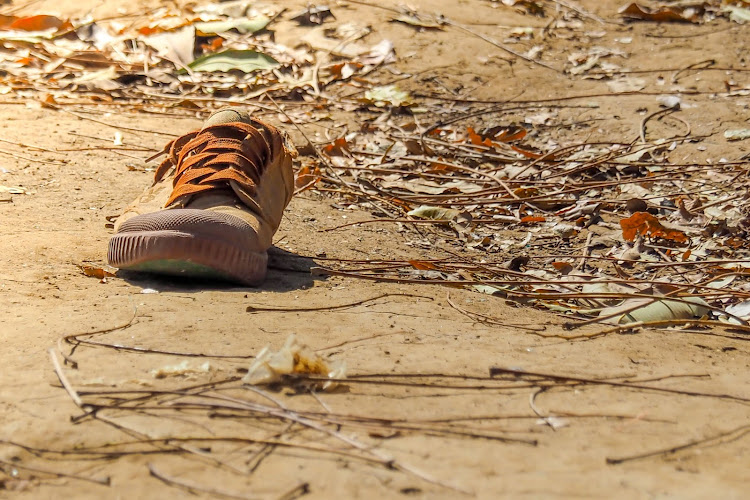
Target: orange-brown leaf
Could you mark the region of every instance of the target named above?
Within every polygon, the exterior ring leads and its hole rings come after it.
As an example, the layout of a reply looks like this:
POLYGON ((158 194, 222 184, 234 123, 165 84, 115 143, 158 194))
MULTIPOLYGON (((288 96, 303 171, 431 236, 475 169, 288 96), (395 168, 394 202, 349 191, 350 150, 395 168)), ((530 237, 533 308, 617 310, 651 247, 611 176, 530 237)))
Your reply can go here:
POLYGON ((208 43, 201 44, 201 47, 205 52, 210 53, 216 52, 223 47, 224 39, 218 36, 209 40, 208 43))
POLYGON ((520 222, 526 224, 541 222, 545 222, 547 218, 540 216, 525 216, 520 219, 520 222))
POLYGON ((335 140, 334 142, 323 147, 323 151, 326 155, 330 156, 335 155, 341 155, 344 151, 348 151, 349 149, 348 143, 344 137, 342 137, 335 140))
POLYGON ((662 7, 655 9, 651 9, 647 7, 643 7, 635 3, 632 3, 620 10, 622 16, 630 19, 657 22, 684 22, 699 23, 704 10, 702 7, 691 6, 690 8, 677 6, 673 7, 662 7))
POLYGON ((501 142, 508 142, 520 140, 524 138, 527 134, 527 130, 523 128, 517 127, 519 128, 511 128, 505 129, 495 136, 494 139, 501 142))
POLYGON ((468 137, 472 145, 479 145, 489 147, 496 146, 491 140, 487 138, 483 138, 478 134, 475 131, 472 127, 468 127, 467 130, 468 137))
POLYGON ((389 202, 401 208, 404 212, 408 212, 412 209, 412 205, 409 203, 396 197, 389 199, 389 202))
POLYGON ((558 271, 565 271, 570 272, 573 268, 571 264, 567 262, 561 261, 555 261, 550 264, 558 271))
POLYGON ((629 241, 634 241, 637 235, 661 238, 685 244, 688 240, 687 236, 681 231, 665 227, 661 223, 656 217, 647 212, 636 212, 631 217, 620 220, 620 224, 623 232, 623 237, 629 241))
POLYGON ((347 62, 333 65, 329 67, 331 74, 335 79, 341 79, 345 77, 343 73, 344 68, 347 67, 353 72, 354 70, 358 70, 364 67, 364 65, 360 63, 356 62, 347 62))
POLYGON ((54 16, 46 15, 37 15, 29 17, 16 19, 7 27, 12 30, 29 31, 44 31, 52 28, 59 29, 67 23, 54 16))
POLYGON ((295 188, 298 192, 312 188, 321 178, 320 168, 317 166, 311 169, 309 165, 306 165, 301 167, 295 180, 295 188))
POLYGON ((437 268, 435 265, 429 262, 422 261, 416 260, 408 260, 409 264, 413 266, 415 269, 422 270, 436 270, 437 268))
POLYGON ((9 29, 10 25, 18 19, 16 16, 2 15, 0 15, 0 29, 9 29))
MULTIPOLYGON (((538 153, 528 150, 512 145, 510 145, 511 149, 524 156, 528 158, 534 159, 538 159, 546 155, 544 154, 538 153)), ((552 161, 552 157, 551 155, 546 158, 552 161)))
POLYGON ((107 277, 114 277, 114 274, 102 268, 92 266, 88 265, 80 265, 78 266, 85 275, 90 277, 94 277, 98 279, 103 279, 107 277))
POLYGON ((539 195, 540 193, 539 189, 534 187, 522 187, 515 190, 514 189, 514 193, 518 198, 523 199, 528 198, 539 195))

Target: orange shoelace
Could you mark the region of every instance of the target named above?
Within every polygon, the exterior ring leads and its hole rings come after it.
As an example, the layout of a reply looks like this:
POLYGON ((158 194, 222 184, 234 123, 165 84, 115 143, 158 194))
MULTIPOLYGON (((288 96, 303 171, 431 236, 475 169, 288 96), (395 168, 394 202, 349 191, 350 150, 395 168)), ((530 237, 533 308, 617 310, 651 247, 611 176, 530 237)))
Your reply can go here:
POLYGON ((241 122, 232 122, 212 126, 186 134, 172 141, 159 153, 149 159, 149 161, 165 153, 168 154, 155 171, 155 183, 160 181, 171 168, 176 168, 173 184, 173 191, 165 206, 170 206, 179 198, 211 190, 231 188, 231 181, 236 182, 243 191, 252 197, 256 192, 257 185, 266 166, 272 155, 271 147, 257 127, 241 122))

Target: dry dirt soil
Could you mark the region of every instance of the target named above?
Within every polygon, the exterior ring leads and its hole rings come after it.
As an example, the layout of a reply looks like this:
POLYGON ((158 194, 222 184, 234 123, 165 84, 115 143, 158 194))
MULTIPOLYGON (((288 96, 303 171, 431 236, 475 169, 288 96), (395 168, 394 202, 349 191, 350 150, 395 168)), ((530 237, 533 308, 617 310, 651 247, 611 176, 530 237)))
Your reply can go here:
MULTIPOLYGON (((150 181, 152 173, 127 169, 129 164, 143 165, 144 155, 127 158, 100 147, 113 137, 114 124, 144 131, 123 130, 124 142, 161 148, 166 138, 146 130, 182 134, 199 126, 202 117, 157 116, 124 110, 96 116, 96 122, 51 109, 34 109, 21 104, 0 104, 0 139, 5 140, 0 184, 24 186, 28 192, 0 205, 0 365, 0 498, 175 498, 189 495, 208 498, 568 498, 747 498, 750 487, 749 350, 743 341, 654 330, 577 342, 560 339, 564 318, 466 290, 434 286, 376 283, 271 268, 266 284, 256 289, 120 275, 102 282, 82 274, 78 264, 106 264, 107 217, 117 215, 150 181), (232 416, 232 412, 198 405, 184 410, 101 411, 101 418, 80 418, 82 411, 59 382, 49 352, 63 335, 102 332, 87 339, 128 347, 80 346, 62 370, 83 399, 88 393, 119 390, 177 390, 239 376, 266 344, 278 349, 291 333, 321 354, 346 361, 349 376, 414 374, 401 385, 351 383, 338 392, 270 391, 273 404, 249 390, 222 393, 228 402, 245 399, 309 415, 280 425, 271 418, 232 416), (691 393, 660 392, 597 384, 562 384, 540 391, 539 384, 487 380, 491 366, 566 376, 632 382, 691 393), (327 414, 379 418, 400 424, 343 425, 310 430, 327 414), (508 326, 474 322, 449 305, 448 298, 457 306, 490 315, 508 326), (267 440, 265 447, 248 441, 145 441, 178 436, 267 440), (156 378, 153 371, 185 362, 193 372, 156 378), (34 450, 93 450, 130 450, 113 454, 40 453, 34 450), (348 309, 323 308, 388 295, 348 309), (248 306, 284 308, 288 311, 247 312, 248 306), (607 461, 653 452, 653 456, 613 463, 607 461), (699 394, 728 394, 745 400, 711 397, 699 394), (728 433, 725 437, 683 448, 679 447, 728 433), (138 441, 142 444, 113 449, 112 444, 138 441), (435 427, 440 420, 450 423, 450 433, 435 427), (18 143, 32 144, 50 151, 19 147, 18 143), (541 337, 526 327, 545 327, 541 337)), ((573 77, 516 59, 480 38, 459 30, 422 31, 389 21, 390 11, 345 1, 331 3, 339 22, 363 20, 374 28, 367 42, 392 39, 400 59, 392 68, 426 77, 405 80, 404 87, 414 91, 437 83, 459 95, 496 101, 520 95, 535 99, 609 92, 605 82, 573 77)), ((629 55, 628 68, 666 71, 645 73, 646 91, 659 92, 658 77, 669 79, 675 70, 711 58, 720 65, 744 67, 749 39, 746 28, 723 19, 704 25, 619 23, 618 2, 586 0, 575 5, 612 23, 601 24, 586 18, 586 30, 545 41, 544 60, 562 67, 570 52, 601 45, 623 48, 629 55)), ((292 200, 276 238, 277 248, 299 255, 360 259, 408 259, 442 255, 440 247, 425 251, 407 244, 414 234, 388 225, 365 225, 332 232, 318 231, 339 223, 372 218, 326 194, 307 191, 292 200)), ((658 110, 654 94, 599 98, 597 110, 580 112, 597 123, 583 131, 560 130, 560 142, 635 139, 644 108, 658 110)), ((485 0, 425 1, 410 2, 426 12, 439 12, 477 32, 503 41, 514 26, 542 27, 549 22, 485 0)), ((688 119, 696 133, 706 134, 707 151, 695 151, 696 159, 743 156, 749 146, 723 141, 721 131, 743 125, 748 108, 695 95, 688 119)), ((21 12, 75 15, 91 9, 95 18, 147 7, 130 2, 36 2, 21 12)), ((721 88, 724 80, 747 86, 747 73, 702 72, 688 75, 682 83, 697 89, 721 88)), ((273 25, 278 37, 291 45, 303 30, 287 20, 273 25)), ((565 4, 543 3, 551 16, 565 4)), ((283 4, 291 9, 305 6, 296 1, 283 4)))

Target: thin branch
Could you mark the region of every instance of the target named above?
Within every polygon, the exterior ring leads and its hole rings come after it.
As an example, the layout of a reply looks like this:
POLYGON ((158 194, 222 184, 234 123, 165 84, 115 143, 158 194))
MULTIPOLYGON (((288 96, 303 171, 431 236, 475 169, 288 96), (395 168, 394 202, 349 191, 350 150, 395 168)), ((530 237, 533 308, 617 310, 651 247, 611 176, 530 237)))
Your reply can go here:
POLYGON ((609 380, 597 379, 567 375, 562 375, 529 371, 525 370, 499 367, 490 367, 490 377, 501 374, 510 374, 518 376, 527 376, 551 380, 566 382, 577 382, 587 384, 600 385, 658 392, 697 397, 702 397, 731 400, 746 403, 750 403, 750 398, 726 394, 716 394, 693 391, 649 386, 641 384, 618 382, 609 380))
POLYGON ((226 498, 236 500, 253 500, 259 497, 253 497, 227 492, 197 484, 193 482, 182 479, 178 479, 172 476, 169 476, 159 471, 151 462, 147 464, 150 475, 170 486, 174 486, 185 490, 191 493, 207 493, 213 497, 226 498))
POLYGON ((613 458, 610 457, 606 458, 606 464, 617 465, 628 462, 654 457, 668 455, 694 447, 702 445, 714 445, 736 440, 741 438, 750 433, 750 424, 745 424, 731 430, 701 439, 692 440, 685 443, 667 448, 625 457, 613 458))

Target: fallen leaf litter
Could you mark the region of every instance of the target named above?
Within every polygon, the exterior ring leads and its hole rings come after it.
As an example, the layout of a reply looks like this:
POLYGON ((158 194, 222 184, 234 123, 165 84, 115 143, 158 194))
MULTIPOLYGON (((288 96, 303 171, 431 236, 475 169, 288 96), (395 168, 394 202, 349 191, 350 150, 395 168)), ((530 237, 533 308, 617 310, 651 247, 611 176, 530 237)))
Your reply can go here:
MULTIPOLYGON (((290 17, 312 31, 299 48, 277 45, 266 31, 284 11, 251 7, 249 2, 227 2, 177 11, 167 6, 152 12, 148 21, 134 26, 119 20, 86 21, 49 16, 7 17, 0 26, 0 68, 7 73, 0 90, 5 99, 83 116, 83 105, 120 105, 146 113, 206 114, 222 103, 248 104, 261 114, 273 114, 291 127, 327 120, 332 108, 367 113, 360 129, 301 145, 305 155, 296 182, 297 191, 315 191, 370 211, 376 224, 399 224, 413 237, 412 246, 447 250, 444 257, 432 259, 339 261, 331 257, 315 272, 357 279, 458 286, 566 315, 572 327, 593 322, 704 328, 730 325, 747 334, 750 315, 747 190, 747 155, 708 164, 672 159, 675 149, 702 141, 680 114, 691 91, 676 84, 654 99, 660 109, 643 117, 640 129, 620 142, 558 143, 550 130, 560 123, 563 108, 596 109, 595 96, 567 97, 546 102, 511 99, 489 103, 408 91, 397 82, 377 81, 378 72, 399 58, 391 41, 369 43, 364 26, 324 28, 336 15, 329 7, 311 7, 290 17)), ((331 429, 352 425, 383 426, 377 421, 330 413, 325 418, 256 402, 238 403, 216 393, 177 392, 150 396, 153 404, 180 396, 190 408, 245 412, 312 429, 350 446, 345 450, 321 447, 319 451, 341 454, 403 470, 444 487, 450 487, 331 429)), ((341 376, 343 384, 367 384, 368 378, 345 378, 342 370, 290 338, 280 352, 262 351, 242 380, 251 385, 285 381, 285 374, 324 390, 341 376)), ((507 49, 505 54, 578 78, 605 79, 611 92, 625 94, 646 88, 646 80, 626 67, 627 49, 597 49, 571 54, 563 65, 546 60, 542 46, 520 53, 507 49)), ((736 24, 750 21, 746 2, 671 4, 652 9, 633 3, 620 9, 622 20, 706 24, 723 17, 736 24)), ((106 394, 77 395, 54 357, 57 375, 86 418, 111 410, 132 409, 126 396, 114 404, 106 394)), ((389 424, 389 428, 456 435, 466 432, 481 437, 535 445, 532 441, 451 422, 417 429, 404 422, 389 424)), ((550 383, 602 383, 595 380, 524 372, 497 367, 481 382, 528 383, 523 377, 541 378, 550 383)), ((451 20, 414 11, 395 9, 393 20, 419 30, 463 29, 451 20)), ((153 372, 156 379, 209 370, 209 363, 195 370, 182 363, 153 372)), ((715 93, 718 100, 750 96, 750 86, 734 83, 715 93)), ((502 2, 535 17, 544 14, 545 5, 529 1, 502 2)), ((598 21, 595 16, 569 7, 560 22, 598 21)), ((726 141, 742 141, 750 137, 745 128, 724 130, 726 141)), ((104 280, 111 274, 103 268, 81 265, 82 273, 104 280)), ((127 151, 122 135, 115 135, 112 151, 127 151)), ((466 391, 440 376, 422 378, 466 391)), ((362 221, 324 230, 359 230, 362 221)), ((164 440, 164 445, 189 454, 190 448, 164 440)), ((1 187, 0 191, 23 195, 25 187, 1 187)), ((305 448, 301 441, 278 442, 271 444, 305 448)), ((237 377, 219 381, 239 390, 237 377)), ((527 40, 533 33, 521 30, 511 36, 527 40)), ((399 383, 421 385, 405 376, 399 383)), ((504 48, 498 41, 484 37, 489 44, 504 48)), ((539 417, 549 425, 557 417, 539 417)))

